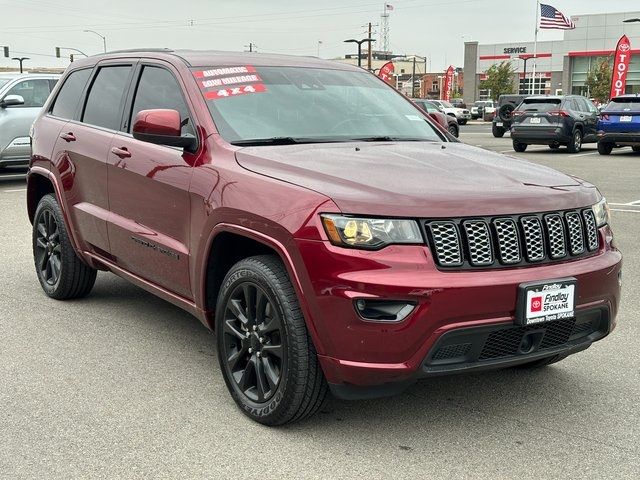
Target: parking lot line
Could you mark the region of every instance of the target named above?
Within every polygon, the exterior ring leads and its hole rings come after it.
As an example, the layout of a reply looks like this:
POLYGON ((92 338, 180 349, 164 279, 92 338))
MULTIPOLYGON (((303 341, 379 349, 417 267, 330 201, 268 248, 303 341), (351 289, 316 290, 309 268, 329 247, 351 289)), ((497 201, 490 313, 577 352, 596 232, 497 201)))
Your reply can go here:
POLYGON ((3 190, 4 193, 23 192, 24 192, 28 189, 25 188, 21 188, 23 189, 15 189, 3 190))
POLYGON ((577 154, 569 155, 573 158, 574 157, 579 157, 591 155, 598 154, 598 152, 596 151, 592 151, 592 152, 577 154))
POLYGON ((636 213, 640 213, 640 210, 626 209, 620 209, 612 208, 609 210, 616 212, 623 212, 636 213))

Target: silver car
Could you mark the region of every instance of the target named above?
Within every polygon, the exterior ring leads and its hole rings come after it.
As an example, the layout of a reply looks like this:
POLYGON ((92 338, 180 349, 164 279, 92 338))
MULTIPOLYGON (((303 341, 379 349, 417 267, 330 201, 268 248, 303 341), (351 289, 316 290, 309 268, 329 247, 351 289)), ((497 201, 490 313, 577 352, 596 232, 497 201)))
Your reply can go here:
POLYGON ((12 165, 27 165, 31 152, 29 134, 30 128, 38 113, 46 101, 49 95, 60 76, 55 74, 19 74, 0 74, 0 169, 12 165))

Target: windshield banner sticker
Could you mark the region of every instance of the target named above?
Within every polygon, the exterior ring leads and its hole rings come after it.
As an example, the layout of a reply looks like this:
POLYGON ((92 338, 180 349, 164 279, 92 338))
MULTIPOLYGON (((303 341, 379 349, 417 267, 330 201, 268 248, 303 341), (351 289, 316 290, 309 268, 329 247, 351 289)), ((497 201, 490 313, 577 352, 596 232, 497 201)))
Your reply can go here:
POLYGON ((212 100, 254 93, 260 93, 268 91, 263 83, 253 83, 256 82, 262 82, 262 78, 256 72, 254 66, 235 66, 233 67, 226 67, 214 68, 203 70, 194 70, 193 74, 199 86, 207 100, 212 100), (227 88, 216 88, 230 86, 227 88))
POLYGON ((261 93, 266 91, 266 88, 264 84, 254 84, 252 85, 243 85, 235 87, 223 89, 215 90, 209 90, 204 92, 204 95, 207 100, 212 100, 254 93, 261 93))

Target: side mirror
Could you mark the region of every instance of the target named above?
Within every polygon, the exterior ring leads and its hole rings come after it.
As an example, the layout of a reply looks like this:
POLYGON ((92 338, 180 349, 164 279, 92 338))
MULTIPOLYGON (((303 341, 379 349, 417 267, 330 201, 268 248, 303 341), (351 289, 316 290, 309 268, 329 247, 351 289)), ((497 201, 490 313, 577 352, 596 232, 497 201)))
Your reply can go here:
POLYGON ((5 107, 24 105, 25 102, 23 97, 19 95, 8 95, 1 101, 0 102, 0 108, 7 108, 5 107))
POLYGON ((181 147, 189 151, 195 150, 197 143, 197 138, 189 136, 181 136, 181 119, 178 111, 170 109, 152 109, 139 111, 134 120, 132 132, 134 138, 141 141, 162 145, 170 146, 181 147))

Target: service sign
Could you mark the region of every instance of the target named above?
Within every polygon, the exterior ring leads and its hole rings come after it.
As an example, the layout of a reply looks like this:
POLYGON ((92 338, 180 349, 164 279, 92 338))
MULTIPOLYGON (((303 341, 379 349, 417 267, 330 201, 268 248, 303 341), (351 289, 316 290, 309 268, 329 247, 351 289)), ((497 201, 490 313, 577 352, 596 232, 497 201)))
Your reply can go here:
POLYGON ((538 282, 524 284, 520 286, 519 299, 519 303, 517 311, 517 322, 521 325, 529 325, 570 318, 574 318, 575 312, 576 288, 576 280, 573 278, 566 278, 542 283, 538 282))

